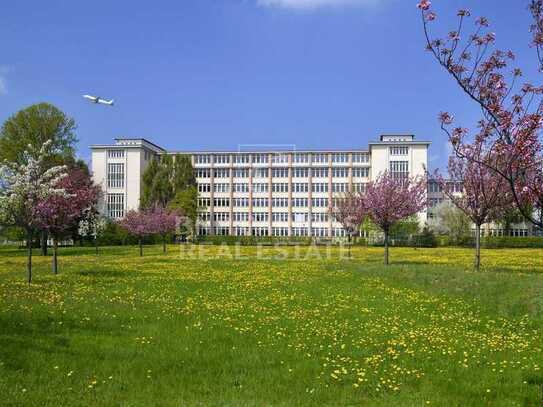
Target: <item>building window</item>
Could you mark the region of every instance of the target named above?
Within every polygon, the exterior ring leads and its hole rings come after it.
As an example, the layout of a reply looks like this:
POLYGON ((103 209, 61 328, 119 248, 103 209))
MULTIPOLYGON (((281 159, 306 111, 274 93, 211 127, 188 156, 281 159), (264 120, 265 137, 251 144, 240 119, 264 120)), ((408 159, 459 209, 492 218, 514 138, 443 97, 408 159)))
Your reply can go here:
POLYGON ((282 227, 273 227, 272 230, 272 235, 276 237, 284 237, 288 236, 288 228, 282 227))
POLYGON ((268 207, 268 199, 266 198, 253 198, 252 201, 252 206, 255 207, 268 207))
POLYGON ((230 156, 226 154, 221 154, 219 155, 215 155, 214 159, 214 163, 217 164, 229 164, 230 162, 230 156))
POLYGON ((369 161, 369 155, 366 153, 354 153, 352 157, 353 164, 354 163, 368 163, 369 161))
POLYGON ((390 164, 390 172, 393 178, 408 178, 409 174, 408 161, 391 161, 390 164))
POLYGON ((111 194, 107 194, 107 213, 110 218, 116 219, 124 217, 124 194, 113 193, 111 194))
POLYGON ((272 218, 273 222, 288 222, 288 218, 289 214, 286 212, 273 212, 272 214, 272 218))
POLYGON ((249 206, 249 202, 248 198, 234 198, 233 201, 233 206, 236 207, 247 207, 249 206))
POLYGON ((391 155, 396 155, 394 156, 403 155, 408 155, 409 149, 409 147, 407 146, 392 146, 389 148, 390 154, 391 155))
POLYGON ((339 178, 344 178, 348 177, 348 168, 344 167, 340 167, 338 168, 333 168, 332 171, 332 177, 339 178))
POLYGON ((288 163, 288 154, 284 153, 274 153, 272 156, 272 163, 275 164, 283 164, 288 163))
POLYGON ((354 183, 353 186, 353 191, 356 192, 365 192, 366 188, 366 184, 364 183, 354 183))
POLYGON ((324 153, 319 153, 315 154, 312 154, 312 162, 318 164, 324 164, 328 163, 328 154, 324 153))
POLYGON ((289 171, 288 168, 275 168, 273 169, 272 170, 272 177, 275 178, 288 178, 289 171))
POLYGON ((312 207, 319 207, 323 208, 328 207, 328 199, 326 198, 312 198, 312 207))
POLYGON ((268 154, 256 154, 254 155, 253 156, 253 163, 256 164, 264 164, 268 163, 268 154))
POLYGON ((328 192, 328 183, 313 183, 312 186, 312 192, 317 193, 324 193, 328 192))
POLYGON ((345 153, 334 153, 336 154, 332 154, 332 162, 335 163, 347 163, 348 161, 348 155, 345 153))
POLYGON ((211 185, 207 183, 199 183, 198 186, 198 192, 204 193, 206 192, 210 192, 211 190, 211 185))
POLYGON ((308 221, 308 213, 304 213, 298 212, 300 213, 293 213, 292 216, 292 221, 296 223, 303 223, 308 221))
POLYGON ((316 213, 312 213, 311 216, 312 222, 328 222, 329 216, 328 218, 328 213, 324 212, 318 212, 316 213))
POLYGON ((328 168, 313 168, 312 170, 312 174, 313 178, 327 178, 328 176, 328 168))
POLYGON ((196 169, 196 177, 199 178, 210 178, 210 169, 208 168, 202 168, 200 169, 196 169))
POLYGON ((364 178, 369 177, 369 169, 368 167, 365 167, 361 168, 353 168, 352 173, 353 173, 353 177, 358 178, 364 178))
POLYGON ((107 154, 108 158, 123 158, 125 154, 125 150, 121 149, 111 149, 113 150, 108 150, 107 154))
POLYGON ((217 183, 219 184, 214 184, 214 192, 225 193, 229 192, 230 190, 230 185, 225 183, 217 183))
POLYGON ((273 183, 272 186, 272 192, 284 192, 284 193, 288 192, 288 183, 273 183))
POLYGON ((232 170, 233 172, 233 177, 236 178, 248 178, 249 176, 249 169, 245 168, 236 168, 232 170))
POLYGON ((269 219, 268 215, 269 216, 268 212, 253 212, 252 215, 252 221, 257 222, 267 222, 269 219))
POLYGON ((272 207, 281 207, 285 208, 288 207, 288 198, 272 198, 272 207))
POLYGON ((201 207, 209 207, 211 203, 210 198, 198 198, 198 206, 201 207))
POLYGON ((249 184, 247 183, 234 183, 233 186, 233 192, 245 193, 249 192, 249 184))
POLYGON ((344 193, 348 191, 348 184, 346 183, 333 183, 332 186, 332 192, 340 193, 344 193))
POLYGON ((230 175, 230 169, 226 168, 217 168, 219 169, 214 169, 213 173, 215 178, 228 178, 230 175))
POLYGON ((254 194, 255 193, 264 193, 268 192, 268 190, 269 184, 265 183, 253 183, 252 185, 254 194))
POLYGON ((124 163, 108 163, 108 173, 107 180, 108 188, 124 188, 124 163))
POLYGON ((294 168, 293 171, 293 177, 296 178, 305 178, 309 177, 309 168, 294 168))
POLYGON ((267 178, 269 173, 268 168, 254 168, 253 171, 253 177, 258 178, 267 178))
POLYGON ((309 184, 307 183, 294 183, 292 184, 293 192, 298 193, 307 193, 309 190, 309 184))
POLYGON ((202 155, 200 154, 195 156, 195 163, 198 164, 210 164, 211 162, 211 155, 202 155))
POLYGON ((293 198, 292 201, 292 207, 308 207, 308 199, 306 198, 293 198))
POLYGON ((293 162, 296 163, 308 163, 309 161, 309 155, 305 153, 297 153, 293 155, 293 162))
POLYGON ((247 154, 237 154, 233 156, 234 162, 236 164, 248 164, 250 161, 250 156, 247 154))

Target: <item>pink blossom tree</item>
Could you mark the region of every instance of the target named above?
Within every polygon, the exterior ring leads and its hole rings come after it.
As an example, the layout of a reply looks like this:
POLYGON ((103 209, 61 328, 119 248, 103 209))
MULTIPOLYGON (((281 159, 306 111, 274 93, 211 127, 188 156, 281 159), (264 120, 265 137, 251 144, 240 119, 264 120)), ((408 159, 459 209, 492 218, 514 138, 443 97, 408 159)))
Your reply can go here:
POLYGON ((362 224, 366 216, 366 212, 361 195, 357 193, 350 192, 341 197, 335 199, 335 206, 331 209, 331 213, 334 219, 341 224, 347 235, 348 239, 348 256, 351 257, 351 245, 353 236, 359 233, 362 224))
POLYGON ((100 188, 93 183, 89 175, 80 169, 75 168, 68 171, 67 176, 61 179, 58 183, 57 187, 65 191, 66 195, 55 195, 49 196, 39 201, 33 209, 33 215, 36 223, 42 230, 46 231, 53 238, 53 260, 52 265, 54 274, 58 274, 58 241, 69 231, 77 227, 80 221, 84 216, 86 210, 96 205, 100 195, 100 188))
MULTIPOLYGON (((486 223, 498 220, 504 213, 514 205, 511 191, 506 180, 494 171, 486 166, 475 161, 470 161, 456 157, 451 157, 448 165, 450 180, 445 180, 440 175, 436 177, 445 194, 452 202, 456 206, 469 217, 475 226, 475 271, 480 271, 480 246, 481 226, 486 223), (455 186, 462 185, 462 191, 460 194, 455 186)), ((480 155, 482 151, 473 151, 469 153, 476 157, 480 155)))
MULTIPOLYGON (((542 165, 543 151, 539 135, 543 124, 543 87, 524 82, 520 84, 523 73, 518 67, 509 68, 515 59, 515 54, 509 50, 504 51, 495 47, 496 35, 489 30, 489 20, 484 17, 477 18, 472 33, 466 33, 465 28, 471 13, 467 10, 458 10, 458 25, 444 38, 433 38, 430 33, 431 25, 436 23, 437 16, 429 0, 421 0, 418 4, 426 37, 426 48, 464 92, 481 110, 482 117, 477 124, 477 133, 471 137, 467 129, 453 126, 453 116, 448 113, 441 113, 439 117, 442 127, 453 147, 457 157, 485 166, 506 180, 516 206, 525 218, 534 225, 543 227, 543 169, 542 165)), ((534 21, 530 27, 532 35, 531 44, 536 50, 538 68, 543 69, 543 0, 532 0, 529 7, 534 21)))
POLYGON ((389 264, 389 235, 391 227, 399 221, 417 213, 426 208, 427 196, 427 182, 426 178, 400 177, 395 177, 388 172, 384 172, 373 181, 368 184, 365 192, 362 196, 365 211, 373 222, 384 232, 384 244, 385 248, 384 261, 385 266, 389 264))
POLYGON ((166 242, 167 236, 175 232, 179 225, 181 221, 182 216, 177 212, 169 211, 159 206, 157 206, 147 212, 148 221, 153 233, 159 234, 162 238, 163 244, 163 253, 166 253, 166 242))
POLYGON ((126 213, 124 218, 119 221, 119 225, 130 234, 138 238, 140 256, 143 256, 143 238, 147 236, 151 235, 155 233, 155 228, 151 223, 149 214, 145 211, 139 211, 131 210, 126 213))

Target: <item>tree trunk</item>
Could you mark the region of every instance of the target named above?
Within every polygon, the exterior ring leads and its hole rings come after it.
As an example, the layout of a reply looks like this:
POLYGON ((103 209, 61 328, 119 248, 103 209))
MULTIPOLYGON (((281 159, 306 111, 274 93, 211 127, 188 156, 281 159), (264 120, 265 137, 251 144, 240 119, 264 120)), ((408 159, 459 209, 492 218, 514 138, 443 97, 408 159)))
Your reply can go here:
POLYGON ((139 245, 140 257, 143 256, 143 248, 142 239, 140 236, 139 241, 139 245))
POLYGON ((476 233, 475 240, 475 271, 478 272, 480 271, 480 239, 481 225, 477 224, 476 226, 476 230, 475 235, 476 233))
POLYGON ((94 238, 95 250, 95 254, 98 255, 98 242, 97 238, 94 238))
POLYGON ((166 245, 166 237, 164 234, 163 239, 163 253, 165 254, 167 250, 166 245))
POLYGON ((57 258, 58 250, 58 241, 56 237, 54 237, 53 240, 53 258, 52 262, 53 266, 53 271, 56 276, 58 273, 58 262, 57 258))
POLYGON ((47 256, 48 249, 47 242, 48 238, 48 234, 46 231, 42 231, 41 234, 40 239, 41 255, 43 256, 47 256))
POLYGON ((351 242, 352 236, 349 232, 348 237, 348 257, 351 258, 351 242))
POLYGON ((384 263, 385 265, 389 265, 389 232, 388 230, 384 230, 384 251, 385 249, 384 258, 384 263))
POLYGON ((27 231, 27 269, 28 283, 30 286, 32 279, 32 241, 33 237, 31 231, 27 231))

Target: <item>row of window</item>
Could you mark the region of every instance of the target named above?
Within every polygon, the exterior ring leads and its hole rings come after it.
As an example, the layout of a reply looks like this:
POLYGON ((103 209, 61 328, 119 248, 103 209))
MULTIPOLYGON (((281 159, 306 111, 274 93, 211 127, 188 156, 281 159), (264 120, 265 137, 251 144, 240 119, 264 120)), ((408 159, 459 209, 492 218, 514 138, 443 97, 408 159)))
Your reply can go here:
MULTIPOLYGON (((291 201, 291 207, 308 207, 310 202, 312 207, 323 208, 327 208, 329 205, 329 198, 313 198, 310 200, 307 198, 293 198, 291 201)), ((252 206, 256 208, 266 208, 270 206, 270 202, 272 207, 288 207, 289 202, 287 198, 272 198, 271 200, 267 198, 252 198, 252 206)), ((230 198, 214 198, 213 203, 214 207, 230 207, 230 198)), ((249 198, 233 198, 232 201, 233 207, 249 207, 249 198)), ((211 198, 198 198, 198 207, 207 207, 211 206, 211 198)))
MULTIPOLYGON (((345 237, 346 235, 345 231, 340 228, 333 228, 331 231, 331 236, 329 236, 329 232, 328 228, 311 228, 311 229, 304 227, 293 227, 292 230, 291 236, 298 237, 305 237, 310 236, 315 237, 345 237)), ((250 235, 255 236, 269 236, 270 230, 266 227, 253 227, 250 229, 247 227, 234 227, 232 230, 234 236, 246 236, 250 235)), ((288 236, 288 227, 271 227, 271 235, 277 237, 284 237, 288 236)), ((213 228, 214 235, 230 235, 230 228, 228 227, 221 226, 213 228)), ((198 229, 198 235, 210 235, 212 228, 208 227, 200 226, 198 229)))
MULTIPOLYGON (((328 213, 324 212, 322 213, 292 213, 290 217, 293 222, 298 223, 306 223, 310 217, 312 222, 329 222, 329 217, 328 213)), ((250 214, 247 212, 232 212, 232 220, 236 222, 248 222, 250 217, 254 221, 269 221, 269 212, 254 212, 250 214)), ((272 222, 289 222, 289 212, 272 212, 271 216, 272 222)), ((230 221, 230 212, 213 212, 213 221, 230 221)), ((201 212, 199 215, 199 220, 204 221, 209 221, 211 218, 211 212, 201 212)))
MULTIPOLYGON (((247 164, 251 163, 258 164, 265 164, 269 162, 269 154, 253 154, 242 153, 238 154, 199 154, 194 157, 195 164, 199 165, 215 163, 216 164, 247 164)), ((306 163, 325 164, 330 161, 330 155, 332 163, 349 163, 349 154, 347 153, 292 153, 292 163, 306 163)), ((271 163, 278 164, 288 163, 289 157, 289 153, 271 153, 271 163)), ((366 153, 352 153, 352 161, 356 163, 365 163, 369 162, 369 155, 366 153)))
MULTIPOLYGON (((207 168, 199 168, 194 171, 197 178, 211 178, 211 174, 215 178, 229 178, 231 174, 233 178, 249 178, 250 173, 253 178, 268 178, 270 174, 270 168, 255 168, 251 169, 245 168, 232 169, 226 168, 217 168, 213 169, 207 168)), ((308 178, 310 175, 315 178, 327 178, 329 175, 329 168, 292 168, 292 178, 308 178)), ((289 178, 289 168, 273 168, 271 171, 271 178, 289 178)), ((344 167, 331 168, 331 177, 349 177, 349 168, 344 167)), ((369 167, 362 168, 352 168, 352 176, 355 178, 364 178, 369 176, 369 167)))

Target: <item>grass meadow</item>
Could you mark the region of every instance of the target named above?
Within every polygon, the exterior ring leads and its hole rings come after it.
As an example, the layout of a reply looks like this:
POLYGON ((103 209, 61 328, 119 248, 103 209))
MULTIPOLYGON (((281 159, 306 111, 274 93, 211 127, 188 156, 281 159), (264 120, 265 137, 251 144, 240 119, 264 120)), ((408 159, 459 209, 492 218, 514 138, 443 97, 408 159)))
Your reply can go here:
POLYGON ((352 259, 337 248, 274 248, 206 246, 181 247, 171 245, 166 256, 159 246, 147 246, 141 259, 136 247, 102 247, 97 257, 93 248, 60 249, 60 275, 51 275, 51 257, 35 256, 34 282, 29 286, 25 280, 25 252, 12 248, 0 248, 0 404, 39 406, 306 406, 329 405, 422 406, 541 405, 543 375, 543 249, 483 250, 483 273, 472 273, 473 251, 466 249, 440 248, 433 249, 391 248, 391 267, 382 267, 382 248, 354 248, 352 259))

